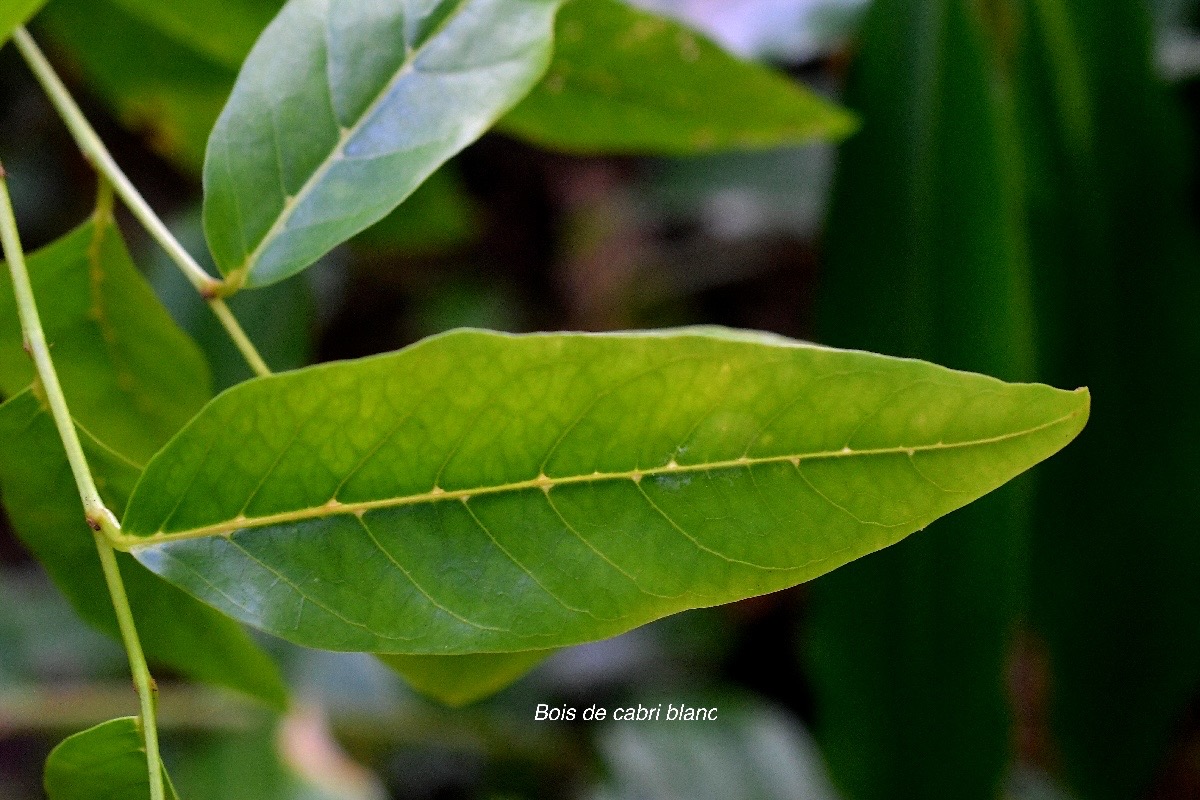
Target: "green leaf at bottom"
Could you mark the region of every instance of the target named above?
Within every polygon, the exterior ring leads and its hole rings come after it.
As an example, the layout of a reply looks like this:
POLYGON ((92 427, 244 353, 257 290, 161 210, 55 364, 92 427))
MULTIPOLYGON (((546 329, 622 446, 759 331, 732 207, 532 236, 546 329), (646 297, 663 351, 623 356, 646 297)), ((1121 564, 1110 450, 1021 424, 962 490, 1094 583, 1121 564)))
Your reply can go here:
MULTIPOLYGON (((139 721, 132 716, 109 721, 67 738, 50 753, 45 765, 44 783, 49 800, 147 800, 150 796, 148 763, 139 721)), ((163 776, 167 800, 179 800, 164 767, 163 776)))
POLYGON ((1089 394, 996 380, 920 362, 806 345, 784 339, 683 329, 639 334, 510 336, 477 331, 451 332, 390 355, 326 365, 246 382, 216 398, 150 462, 126 509, 123 546, 159 574, 234 617, 301 644, 322 648, 440 655, 548 649, 612 636, 680 610, 714 605, 793 586, 894 542, 1002 484, 1067 444, 1087 421, 1089 394))

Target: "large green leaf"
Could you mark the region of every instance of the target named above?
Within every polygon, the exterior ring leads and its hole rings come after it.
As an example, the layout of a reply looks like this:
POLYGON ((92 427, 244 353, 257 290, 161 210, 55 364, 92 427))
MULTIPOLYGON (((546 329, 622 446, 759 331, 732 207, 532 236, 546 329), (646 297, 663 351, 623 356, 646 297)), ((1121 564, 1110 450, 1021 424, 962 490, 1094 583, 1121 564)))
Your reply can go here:
MULTIPOLYGON (((72 414, 105 444, 142 464, 211 397, 209 371, 197 347, 172 321, 130 259, 117 229, 109 219, 89 222, 29 257, 28 267, 42 322, 72 414)), ((0 278, 0 391, 12 396, 30 385, 35 375, 32 362, 25 351, 8 269, 0 278)))
MULTIPOLYGON (((980 5, 969 0, 878 0, 870 6, 848 85, 846 102, 863 117, 863 131, 842 148, 831 209, 819 313, 822 337, 833 344, 889 351, 1018 380, 1032 374, 1032 311, 1015 172, 1018 165, 1010 104, 1000 89, 980 5)), ((837 781, 852 800, 897 800, 942 797, 985 800, 996 797, 1011 757, 1011 731, 1005 681, 1012 639, 1024 592, 1028 514, 1019 485, 997 492, 897 547, 861 561, 814 583, 808 649, 817 713, 817 731, 837 781)))
POLYGON ((210 139, 205 164, 205 230, 217 265, 232 282, 255 286, 272 283, 300 271, 335 246, 388 214, 440 165, 476 138, 525 94, 546 69, 552 47, 552 27, 559 0, 414 0, 382 6, 366 0, 290 0, 262 35, 250 53, 210 139))
POLYGON ((853 117, 787 77, 729 55, 708 40, 674 22, 631 8, 618 0, 572 0, 563 7, 557 24, 554 60, 544 79, 501 123, 501 129, 547 147, 584 152, 648 152, 680 155, 717 150, 773 147, 845 136, 854 128, 853 117))
POLYGON ((1104 411, 1082 447, 1045 472, 1045 492, 1039 494, 1039 526, 1032 551, 1034 620, 1046 643, 1051 666, 1052 720, 1064 772, 1082 800, 1127 800, 1148 796, 1200 685, 1200 540, 1195 531, 1200 512, 1200 414, 1195 413, 1200 377, 1189 365, 1200 363, 1200 252, 1194 227, 1193 144, 1183 141, 1181 120, 1153 67, 1153 45, 1147 7, 1138 1, 1106 3, 1103 10, 1080 0, 1023 1, 1018 57, 1026 150, 1031 240, 1036 261, 1043 373, 1057 380, 1087 380, 1104 400, 1104 411))
MULTIPOLYGON (((120 634, 91 531, 84 522, 82 509, 53 420, 32 391, 25 391, 0 407, 0 490, 14 530, 85 621, 116 639, 120 634)), ((244 691, 277 707, 283 705, 287 695, 277 668, 234 621, 203 604, 146 570, 127 554, 118 554, 118 562, 144 649, 150 659, 190 677, 244 691)), ((80 434, 90 466, 106 503, 118 513, 123 509, 141 470, 82 430, 80 434)))
POLYGON ((379 659, 396 672, 415 690, 450 706, 463 706, 498 692, 522 677, 555 651, 532 650, 507 653, 478 653, 448 656, 438 655, 380 654, 379 659))
MULTIPOLYGON (((48 800, 149 800, 150 791, 146 752, 138 718, 126 717, 112 720, 68 737, 51 752, 46 761, 44 780, 48 800)), ((164 766, 162 772, 168 800, 179 800, 164 766)))
POLYGON ((124 515, 125 546, 153 570, 231 615, 301 644, 325 648, 432 654, 536 650, 603 638, 686 608, 713 605, 794 585, 890 544, 1005 482, 1069 442, 1086 422, 1089 395, 1036 385, 1012 385, 919 362, 821 348, 759 334, 686 329, 644 334, 514 336, 467 330, 434 337, 395 354, 326 365, 244 383, 219 396, 149 464, 124 515))
POLYGON ((35 14, 45 4, 46 0, 6 0, 4 6, 0 8, 0 45, 4 45, 17 27, 23 24, 35 14))

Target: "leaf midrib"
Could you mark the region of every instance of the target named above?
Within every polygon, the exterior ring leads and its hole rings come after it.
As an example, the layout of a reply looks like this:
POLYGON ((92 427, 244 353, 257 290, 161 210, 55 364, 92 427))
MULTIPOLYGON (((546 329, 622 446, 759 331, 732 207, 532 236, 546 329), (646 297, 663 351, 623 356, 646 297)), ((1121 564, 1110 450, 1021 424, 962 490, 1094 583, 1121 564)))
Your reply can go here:
POLYGON ((789 462, 798 467, 802 461, 894 455, 962 449, 996 444, 1030 435, 1059 426, 1087 413, 1086 405, 1053 420, 1025 429, 996 436, 957 442, 854 450, 848 446, 839 450, 777 455, 754 458, 746 457, 678 466, 673 460, 662 466, 643 469, 551 477, 541 474, 529 480, 464 489, 446 490, 435 487, 428 492, 349 503, 343 503, 333 498, 321 505, 256 517, 239 516, 223 522, 170 533, 161 531, 148 535, 123 534, 114 538, 113 545, 126 551, 178 541, 219 536, 227 537, 244 530, 348 514, 359 516, 374 510, 452 500, 467 501, 474 497, 540 489, 547 493, 554 488, 567 485, 627 480, 639 482, 646 477, 688 474, 789 462))
MULTIPOLYGON (((291 196, 284 195, 282 210, 275 221, 242 264, 227 275, 227 280, 235 284, 251 272, 271 243, 281 235, 292 215, 307 196, 343 155, 345 144, 356 136, 404 76, 412 72, 417 59, 458 15, 470 0, 459 0, 453 11, 435 27, 418 47, 412 49, 397 70, 354 123, 348 128, 339 128, 339 136, 334 146, 297 192, 291 196)), ((335 109, 332 83, 327 80, 331 109, 335 109)))

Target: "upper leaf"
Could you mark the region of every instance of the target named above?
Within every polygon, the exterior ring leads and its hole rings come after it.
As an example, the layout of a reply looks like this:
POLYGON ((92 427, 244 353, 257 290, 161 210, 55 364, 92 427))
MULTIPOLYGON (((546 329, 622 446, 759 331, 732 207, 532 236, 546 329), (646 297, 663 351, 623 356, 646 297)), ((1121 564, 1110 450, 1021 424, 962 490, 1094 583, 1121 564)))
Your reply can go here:
MULTIPOLYGON (((147 757, 138 720, 132 716, 109 721, 69 737, 52 750, 45 764, 44 784, 49 800, 148 800, 150 793, 147 757)), ((179 800, 163 766, 164 786, 168 800, 179 800)))
POLYGON ((205 162, 205 229, 216 263, 232 284, 265 285, 294 274, 340 243, 389 213, 440 165, 480 135, 527 92, 544 71, 550 56, 556 0, 417 0, 381 4, 360 0, 290 0, 252 48, 210 139, 205 162))
MULTIPOLYGON (((115 226, 107 218, 99 222, 91 221, 29 257, 28 267, 43 326, 72 414, 105 444, 142 464, 201 408, 211 395, 208 368, 196 345, 174 324, 134 265, 115 226)), ((0 391, 13 396, 28 386, 36 375, 24 346, 10 278, 6 268, 0 276, 0 391)))
POLYGON ((849 134, 855 125, 853 116, 803 87, 799 83, 762 66, 740 60, 678 23, 632 8, 617 0, 570 0, 558 16, 554 59, 543 80, 500 124, 503 130, 547 147, 584 152, 642 152, 680 155, 719 150, 775 147, 821 139, 837 139, 849 134))
POLYGON ((322 366, 248 382, 219 396, 149 464, 125 514, 126 545, 151 569, 235 617, 301 644, 332 649, 446 654, 544 649, 603 638, 686 608, 718 604, 795 585, 899 539, 1005 482, 1062 447, 1084 426, 1089 395, 1036 385, 1013 385, 920 362, 808 346, 775 337, 684 330, 641 334, 512 336, 467 330, 434 337, 395 354, 322 366))

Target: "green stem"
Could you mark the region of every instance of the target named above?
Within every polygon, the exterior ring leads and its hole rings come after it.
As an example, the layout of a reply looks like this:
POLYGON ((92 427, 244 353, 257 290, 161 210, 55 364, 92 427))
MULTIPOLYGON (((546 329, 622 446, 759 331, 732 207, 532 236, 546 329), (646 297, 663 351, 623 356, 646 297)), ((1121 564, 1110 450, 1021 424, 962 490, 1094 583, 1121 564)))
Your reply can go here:
POLYGON ((140 704, 142 733, 146 751, 150 785, 150 800, 166 800, 157 731, 157 686, 150 673, 140 642, 113 548, 101 533, 95 533, 95 540, 107 586, 112 599, 123 643, 125 647, 140 704))
POLYGON ((221 298, 231 287, 208 274, 176 239, 119 167, 66 88, 30 35, 23 27, 17 27, 12 37, 15 44, 61 117, 80 149, 96 170, 108 180, 134 216, 160 245, 210 307, 254 372, 259 375, 268 375, 270 371, 236 319, 221 298))
POLYGON ((87 522, 95 533, 95 540, 141 704, 143 733, 146 748, 152 800, 165 800, 155 720, 155 688, 142 651, 110 538, 119 538, 121 534, 117 520, 101 499, 88 465, 52 361, 36 305, 19 237, 4 170, 0 164, 0 243, 8 263, 26 348, 34 362, 39 379, 60 437, 82 501, 87 522))

